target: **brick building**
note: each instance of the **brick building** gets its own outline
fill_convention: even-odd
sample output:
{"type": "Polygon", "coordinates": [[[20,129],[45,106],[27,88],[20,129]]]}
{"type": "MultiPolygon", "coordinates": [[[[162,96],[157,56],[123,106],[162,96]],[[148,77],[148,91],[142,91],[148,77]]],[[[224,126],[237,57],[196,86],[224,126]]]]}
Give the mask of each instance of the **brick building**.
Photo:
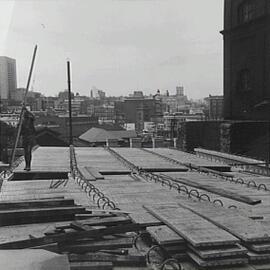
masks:
{"type": "Polygon", "coordinates": [[[270,119],[270,25],[270,0],[225,0],[224,29],[222,32],[224,39],[224,113],[225,119],[237,120],[246,119],[257,120],[270,119]]]}
{"type": "Polygon", "coordinates": [[[123,101],[115,102],[115,108],[116,122],[121,124],[128,123],[135,123],[135,127],[136,131],[141,132],[144,128],[144,122],[157,122],[162,116],[162,105],[160,99],[143,97],[131,97],[127,98],[123,101]]]}

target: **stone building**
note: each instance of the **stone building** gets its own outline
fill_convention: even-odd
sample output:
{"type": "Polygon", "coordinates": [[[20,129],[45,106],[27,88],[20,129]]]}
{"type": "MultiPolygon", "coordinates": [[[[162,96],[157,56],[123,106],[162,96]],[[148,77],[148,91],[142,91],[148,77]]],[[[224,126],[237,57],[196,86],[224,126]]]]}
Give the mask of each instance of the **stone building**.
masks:
{"type": "Polygon", "coordinates": [[[238,120],[244,119],[257,120],[270,120],[270,0],[225,0],[224,29],[222,32],[224,39],[224,113],[225,119],[238,120]]]}

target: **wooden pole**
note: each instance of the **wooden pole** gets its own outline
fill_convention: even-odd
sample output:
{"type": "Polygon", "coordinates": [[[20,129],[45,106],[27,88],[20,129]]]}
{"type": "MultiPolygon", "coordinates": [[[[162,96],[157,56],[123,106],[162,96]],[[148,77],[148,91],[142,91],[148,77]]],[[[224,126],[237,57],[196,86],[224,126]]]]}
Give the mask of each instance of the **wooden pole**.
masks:
{"type": "Polygon", "coordinates": [[[32,58],[30,69],[28,76],[27,84],[26,89],[23,100],[22,106],[23,106],[21,111],[20,114],[19,122],[17,132],[16,138],[13,149],[10,162],[10,169],[12,166],[15,158],[16,150],[18,143],[21,131],[22,125],[23,120],[25,111],[24,108],[26,101],[27,95],[29,90],[31,79],[35,61],[37,50],[37,45],[35,45],[35,46],[32,58]]]}
{"type": "Polygon", "coordinates": [[[72,123],[72,111],[71,94],[71,87],[70,70],[70,61],[67,61],[67,70],[68,86],[68,90],[69,106],[69,145],[73,145],[73,140],[72,123]]]}

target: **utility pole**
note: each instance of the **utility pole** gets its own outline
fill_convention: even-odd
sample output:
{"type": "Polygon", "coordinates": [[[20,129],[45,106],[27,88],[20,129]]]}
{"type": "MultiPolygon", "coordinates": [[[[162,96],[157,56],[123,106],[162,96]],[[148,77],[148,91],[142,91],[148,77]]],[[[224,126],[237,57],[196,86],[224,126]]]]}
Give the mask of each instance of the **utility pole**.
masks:
{"type": "Polygon", "coordinates": [[[68,90],[69,106],[69,145],[73,145],[73,140],[72,123],[72,111],[71,94],[71,87],[70,70],[70,61],[67,61],[67,68],[68,90]]]}

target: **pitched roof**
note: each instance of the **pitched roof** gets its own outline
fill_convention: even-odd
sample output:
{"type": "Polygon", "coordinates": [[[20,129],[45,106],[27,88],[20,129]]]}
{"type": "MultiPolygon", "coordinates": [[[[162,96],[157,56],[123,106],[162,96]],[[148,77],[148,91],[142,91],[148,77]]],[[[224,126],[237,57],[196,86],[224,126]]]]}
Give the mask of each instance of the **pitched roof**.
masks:
{"type": "Polygon", "coordinates": [[[133,130],[129,131],[125,130],[107,130],[99,128],[94,127],[83,133],[79,138],[82,140],[87,141],[92,143],[97,142],[106,142],[107,139],[113,139],[120,140],[126,138],[138,137],[135,131],[133,130]]]}

